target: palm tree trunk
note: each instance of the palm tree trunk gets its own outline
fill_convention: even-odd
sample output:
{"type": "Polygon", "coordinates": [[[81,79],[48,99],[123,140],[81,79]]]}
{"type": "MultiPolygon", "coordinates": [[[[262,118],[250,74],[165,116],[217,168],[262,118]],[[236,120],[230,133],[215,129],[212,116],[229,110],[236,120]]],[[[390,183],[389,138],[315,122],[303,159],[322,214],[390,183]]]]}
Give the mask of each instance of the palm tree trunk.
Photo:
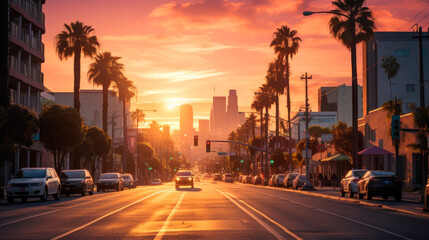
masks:
{"type": "Polygon", "coordinates": [[[288,127],[289,137],[288,146],[289,168],[289,172],[292,172],[292,154],[291,143],[292,139],[291,124],[290,116],[291,118],[291,110],[290,93],[289,70],[289,65],[288,56],[286,55],[285,63],[286,67],[286,91],[287,103],[288,123],[288,127]]]}
{"type": "MultiPolygon", "coordinates": [[[[260,146],[258,147],[262,148],[263,146],[263,133],[264,129],[263,127],[264,123],[263,116],[263,108],[261,108],[261,113],[260,111],[261,116],[260,121],[260,140],[259,144],[260,146]]],[[[261,151],[260,156],[260,162],[261,172],[263,169],[263,154],[261,151]]]]}
{"type": "Polygon", "coordinates": [[[127,100],[123,99],[123,136],[124,137],[123,144],[123,173],[125,173],[127,171],[126,166],[128,150],[127,133],[127,128],[126,105],[126,101],[127,100]]]}
{"type": "Polygon", "coordinates": [[[276,97],[275,101],[276,107],[276,128],[275,133],[276,135],[276,139],[275,143],[277,144],[278,139],[279,135],[279,127],[280,123],[279,112],[279,95],[280,94],[276,93],[276,97]]]}
{"type": "Polygon", "coordinates": [[[352,36],[353,36],[351,48],[351,52],[352,72],[352,118],[353,141],[352,148],[353,164],[353,168],[358,168],[358,121],[357,123],[358,115],[358,98],[357,77],[357,73],[356,50],[356,45],[355,26],[355,22],[353,22],[353,32],[352,36]]]}
{"type": "MultiPolygon", "coordinates": [[[[268,149],[268,138],[269,118],[268,120],[269,115],[268,110],[268,106],[266,106],[265,109],[265,147],[266,152],[268,149]]],[[[269,166],[268,161],[268,154],[269,153],[265,152],[265,162],[264,160],[265,169],[264,176],[267,176],[268,178],[268,170],[269,166]]]]}
{"type": "Polygon", "coordinates": [[[76,46],[76,50],[77,49],[74,54],[74,107],[80,114],[80,75],[81,67],[80,62],[81,52],[81,48],[78,46],[76,46]]]}
{"type": "MultiPolygon", "coordinates": [[[[104,85],[103,84],[102,97],[103,102],[102,105],[102,121],[103,129],[107,134],[108,132],[107,126],[108,104],[108,87],[104,85]]],[[[103,156],[102,163],[102,170],[103,172],[107,172],[107,156],[103,156]]]]}

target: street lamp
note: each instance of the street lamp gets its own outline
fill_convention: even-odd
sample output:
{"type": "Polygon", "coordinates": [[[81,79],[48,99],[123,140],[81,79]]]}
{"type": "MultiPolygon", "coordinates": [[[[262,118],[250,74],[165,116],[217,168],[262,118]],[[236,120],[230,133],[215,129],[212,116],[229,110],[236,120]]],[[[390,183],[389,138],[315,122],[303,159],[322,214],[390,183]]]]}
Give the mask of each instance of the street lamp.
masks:
{"type": "Polygon", "coordinates": [[[329,11],[319,11],[315,12],[311,11],[304,11],[303,14],[305,16],[309,16],[314,14],[323,13],[333,14],[339,16],[345,17],[346,19],[351,21],[352,29],[350,32],[352,37],[350,46],[348,46],[351,51],[352,73],[352,125],[353,141],[352,147],[353,167],[357,169],[358,153],[358,99],[357,76],[356,51],[356,22],[355,15],[348,16],[340,12],[335,10],[329,11]]]}

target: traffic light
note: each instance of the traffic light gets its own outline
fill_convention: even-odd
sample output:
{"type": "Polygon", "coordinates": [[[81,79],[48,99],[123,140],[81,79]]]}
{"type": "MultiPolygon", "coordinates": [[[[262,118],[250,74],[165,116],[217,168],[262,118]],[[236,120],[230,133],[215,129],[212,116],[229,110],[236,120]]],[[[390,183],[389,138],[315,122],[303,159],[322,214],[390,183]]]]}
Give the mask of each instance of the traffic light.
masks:
{"type": "Polygon", "coordinates": [[[391,135],[392,139],[400,139],[400,116],[398,115],[393,115],[391,119],[391,135]]]}
{"type": "Polygon", "coordinates": [[[241,160],[241,163],[245,162],[243,161],[245,160],[241,160]]]}
{"type": "Polygon", "coordinates": [[[149,167],[149,170],[152,170],[152,167],[149,167]]]}
{"type": "Polygon", "coordinates": [[[211,145],[210,147],[211,143],[208,139],[206,142],[206,152],[211,152],[211,145]]]}
{"type": "Polygon", "coordinates": [[[198,146],[198,135],[194,135],[194,146],[198,146]]]}
{"type": "Polygon", "coordinates": [[[173,160],[173,157],[170,157],[170,160],[173,160]]]}
{"type": "Polygon", "coordinates": [[[271,159],[270,164],[274,164],[274,160],[272,160],[271,159]]]}

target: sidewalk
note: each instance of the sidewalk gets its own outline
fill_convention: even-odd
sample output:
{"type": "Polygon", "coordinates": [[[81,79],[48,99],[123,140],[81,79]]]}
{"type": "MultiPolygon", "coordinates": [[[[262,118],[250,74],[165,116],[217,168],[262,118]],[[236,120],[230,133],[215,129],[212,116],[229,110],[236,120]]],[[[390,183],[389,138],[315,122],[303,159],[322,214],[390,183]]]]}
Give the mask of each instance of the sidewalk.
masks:
{"type": "Polygon", "coordinates": [[[360,204],[368,206],[380,208],[386,210],[395,211],[413,215],[423,217],[429,218],[429,213],[423,211],[423,204],[420,200],[420,192],[403,192],[403,197],[401,202],[395,201],[393,197],[388,197],[390,199],[384,200],[380,197],[373,197],[373,200],[363,200],[357,198],[357,194],[351,199],[347,193],[344,197],[340,197],[339,189],[337,186],[334,191],[333,187],[315,187],[315,191],[306,191],[286,189],[282,188],[277,188],[285,191],[293,192],[315,196],[328,198],[338,200],[351,202],[356,204],[360,204]]]}

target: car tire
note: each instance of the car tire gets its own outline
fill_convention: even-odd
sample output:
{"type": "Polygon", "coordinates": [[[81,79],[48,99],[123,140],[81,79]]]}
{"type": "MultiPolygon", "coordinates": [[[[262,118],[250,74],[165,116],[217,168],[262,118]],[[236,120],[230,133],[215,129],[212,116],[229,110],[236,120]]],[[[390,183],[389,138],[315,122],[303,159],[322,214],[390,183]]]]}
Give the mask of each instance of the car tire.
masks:
{"type": "Polygon", "coordinates": [[[12,197],[7,197],[7,201],[9,204],[13,204],[14,202],[14,198],[12,197]]]}
{"type": "Polygon", "coordinates": [[[25,203],[27,202],[27,197],[22,197],[21,200],[24,204],[25,203]]]}
{"type": "Polygon", "coordinates": [[[93,186],[90,192],[89,190],[89,195],[93,195],[94,193],[94,188],[93,186]]]}
{"type": "Polygon", "coordinates": [[[353,198],[354,197],[354,193],[352,188],[350,184],[349,189],[349,198],[353,198]]]}
{"type": "Polygon", "coordinates": [[[48,189],[49,188],[45,187],[43,195],[40,197],[40,199],[42,202],[47,201],[48,197],[48,189]]]}
{"type": "Polygon", "coordinates": [[[58,201],[59,200],[61,199],[61,193],[60,188],[57,188],[57,190],[56,194],[53,195],[54,199],[58,201]]]}
{"type": "Polygon", "coordinates": [[[345,196],[345,193],[342,186],[340,188],[340,196],[343,197],[345,196]]]}
{"type": "Polygon", "coordinates": [[[367,189],[366,196],[366,200],[372,200],[372,194],[369,189],[367,189]]]}
{"type": "Polygon", "coordinates": [[[358,187],[358,199],[363,199],[363,193],[362,195],[360,191],[358,187]]]}
{"type": "Polygon", "coordinates": [[[84,185],[83,190],[81,194],[82,196],[86,196],[86,191],[87,193],[86,185],[85,187],[84,185]]]}
{"type": "Polygon", "coordinates": [[[395,196],[395,201],[402,201],[402,193],[397,193],[395,196]]]}

